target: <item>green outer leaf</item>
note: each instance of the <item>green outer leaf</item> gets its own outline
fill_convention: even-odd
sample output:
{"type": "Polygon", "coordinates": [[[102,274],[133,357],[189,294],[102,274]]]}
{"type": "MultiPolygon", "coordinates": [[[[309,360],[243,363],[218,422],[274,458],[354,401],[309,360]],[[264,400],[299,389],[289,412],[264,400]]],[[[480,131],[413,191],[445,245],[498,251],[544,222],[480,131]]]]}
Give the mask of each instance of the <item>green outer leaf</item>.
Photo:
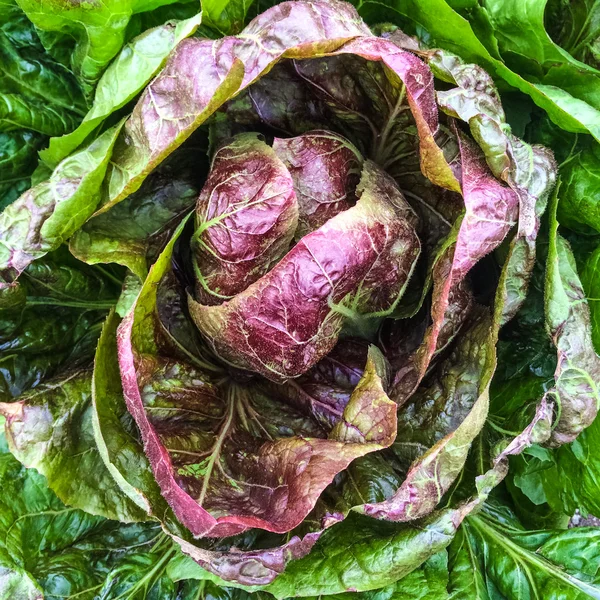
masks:
{"type": "Polygon", "coordinates": [[[48,135],[59,135],[73,129],[79,121],[78,117],[72,113],[65,111],[59,111],[50,104],[46,104],[41,101],[32,101],[18,94],[12,94],[0,93],[0,131],[11,131],[17,129],[24,128],[48,135]]]}
{"type": "Polygon", "coordinates": [[[584,70],[595,71],[595,69],[576,60],[567,52],[553,42],[544,27],[544,16],[547,0],[485,0],[485,7],[502,53],[521,56],[544,67],[564,62],[572,64],[584,70]]]}
{"type": "Polygon", "coordinates": [[[598,141],[600,141],[600,110],[593,107],[584,101],[573,96],[569,92],[554,85],[544,84],[535,84],[535,89],[542,93],[546,98],[550,99],[555,106],[576,118],[577,123],[573,124],[566,120],[556,120],[546,106],[536,101],[536,103],[547,111],[554,122],[562,128],[575,133],[589,133],[598,141]]]}
{"type": "MultiPolygon", "coordinates": [[[[0,73],[0,91],[19,94],[26,98],[52,106],[56,111],[69,112],[82,115],[86,106],[80,90],[75,80],[69,71],[43,54],[35,31],[32,27],[31,38],[24,47],[19,47],[14,38],[9,36],[0,29],[0,59],[3,69],[0,73]]],[[[31,23],[27,22],[27,26],[31,27],[31,23]]]]}
{"type": "MultiPolygon", "coordinates": [[[[564,162],[560,169],[561,179],[561,185],[559,198],[558,213],[560,223],[574,230],[582,230],[582,233],[589,233],[588,226],[600,233],[600,145],[593,143],[586,146],[578,145],[578,152],[564,162]]],[[[556,139],[555,143],[560,145],[560,140],[556,139]]]]}
{"type": "Polygon", "coordinates": [[[516,479],[515,483],[532,500],[547,502],[554,511],[571,515],[578,509],[584,514],[600,514],[600,498],[598,494],[598,479],[600,475],[600,420],[596,419],[592,425],[582,432],[574,442],[560,447],[552,452],[541,447],[519,462],[523,472],[520,477],[532,485],[535,495],[528,491],[524,484],[516,479]]]}
{"type": "MultiPolygon", "coordinates": [[[[64,505],[48,487],[46,479],[33,469],[26,469],[8,452],[3,435],[0,435],[0,529],[0,599],[5,600],[80,600],[128,598],[143,598],[159,600],[198,600],[198,595],[191,595],[193,585],[183,583],[178,587],[165,574],[166,564],[176,551],[175,547],[162,532],[158,524],[125,524],[100,518],[64,505]],[[189,596],[178,596],[179,590],[189,592],[189,596]]],[[[0,416],[0,427],[4,424],[0,416]]]]}
{"type": "Polygon", "coordinates": [[[63,0],[18,0],[18,4],[35,26],[44,32],[51,32],[55,36],[45,36],[46,43],[53,37],[55,41],[74,43],[74,47],[69,53],[71,69],[81,83],[84,93],[89,96],[107,65],[123,46],[129,21],[134,13],[148,11],[165,4],[170,4],[174,0],[105,0],[101,2],[76,4],[63,0]]]}
{"type": "MultiPolygon", "coordinates": [[[[509,69],[506,65],[491,54],[476,36],[469,22],[458,14],[445,0],[390,0],[389,7],[419,24],[427,30],[431,36],[429,46],[445,48],[460,55],[465,61],[478,63],[483,66],[490,72],[531,97],[536,104],[547,112],[552,121],[567,131],[591,133],[600,141],[600,132],[597,111],[584,102],[575,98],[568,93],[552,86],[535,85],[509,69]]],[[[363,6],[378,3],[366,1],[363,6]]]]}
{"type": "Polygon", "coordinates": [[[507,598],[542,598],[546,600],[561,600],[565,598],[580,600],[591,598],[600,599],[600,571],[598,567],[600,560],[600,532],[595,528],[570,529],[565,531],[529,532],[495,519],[486,510],[479,515],[468,517],[463,527],[463,537],[469,540],[475,554],[474,558],[477,580],[485,579],[487,591],[497,590],[496,594],[472,596],[453,594],[452,599],[482,598],[496,598],[498,593],[507,598]]]}
{"type": "Polygon", "coordinates": [[[393,584],[380,589],[367,592],[349,592],[341,595],[323,596],[314,597],[314,600],[448,600],[447,586],[448,582],[448,561],[447,552],[441,551],[430,558],[421,566],[393,584]]]}
{"type": "Polygon", "coordinates": [[[549,243],[546,276],[545,299],[546,326],[557,351],[558,362],[555,374],[555,385],[549,393],[555,397],[559,409],[558,418],[551,440],[554,445],[560,445],[574,440],[578,434],[592,423],[600,407],[600,359],[594,351],[589,311],[583,287],[578,275],[573,254],[567,241],[558,234],[558,222],[556,218],[557,198],[555,194],[550,220],[549,243]]]}
{"type": "Polygon", "coordinates": [[[110,473],[106,470],[95,444],[92,428],[91,397],[91,373],[79,370],[38,386],[13,403],[0,403],[0,411],[6,418],[5,428],[11,452],[24,464],[37,470],[47,478],[50,486],[60,499],[65,503],[93,514],[126,522],[147,520],[147,514],[122,493],[110,473]]]}
{"type": "Polygon", "coordinates": [[[142,448],[136,437],[136,431],[131,417],[128,413],[123,399],[117,355],[116,331],[120,320],[112,310],[105,323],[97,346],[92,381],[92,421],[94,437],[98,450],[106,467],[121,489],[136,505],[149,514],[158,510],[158,514],[163,518],[167,509],[142,448]],[[151,500],[146,496],[151,495],[151,500]]]}
{"type": "Polygon", "coordinates": [[[11,203],[30,187],[30,176],[38,161],[37,151],[44,143],[46,138],[39,134],[23,130],[0,134],[0,211],[11,203]]]}
{"type": "Polygon", "coordinates": [[[100,212],[107,210],[136,190],[150,171],[179,146],[224,103],[270,69],[281,59],[319,55],[336,50],[347,41],[358,36],[368,36],[370,32],[350,5],[314,2],[309,5],[292,3],[275,7],[260,16],[249,25],[245,34],[212,42],[208,40],[184,40],[173,53],[163,71],[144,91],[116,145],[111,167],[107,175],[107,184],[100,212]],[[276,47],[265,52],[265,40],[278,40],[276,47]],[[154,102],[157,97],[162,98],[160,106],[154,102]]]}
{"type": "Polygon", "coordinates": [[[14,279],[33,261],[58,247],[84,223],[96,207],[100,197],[100,188],[118,132],[122,126],[122,122],[101,135],[88,146],[67,158],[59,164],[48,181],[39,184],[25,193],[0,215],[0,277],[10,280],[14,279]]]}
{"type": "Polygon", "coordinates": [[[483,573],[481,572],[479,552],[468,533],[467,526],[462,526],[448,548],[450,573],[450,580],[449,587],[451,600],[465,600],[469,599],[489,600],[483,573]]]}
{"type": "Polygon", "coordinates": [[[206,24],[215,29],[222,35],[228,35],[235,34],[242,30],[247,13],[254,0],[202,0],[201,5],[205,18],[206,24]]]}
{"type": "Polygon", "coordinates": [[[50,167],[54,167],[74,150],[110,115],[133,99],[163,66],[169,54],[181,40],[191,35],[200,24],[202,15],[198,14],[192,18],[175,23],[169,22],[161,26],[148,30],[125,45],[101,77],[96,88],[94,100],[91,108],[77,129],[59,138],[51,139],[49,147],[40,153],[41,157],[50,167]]]}

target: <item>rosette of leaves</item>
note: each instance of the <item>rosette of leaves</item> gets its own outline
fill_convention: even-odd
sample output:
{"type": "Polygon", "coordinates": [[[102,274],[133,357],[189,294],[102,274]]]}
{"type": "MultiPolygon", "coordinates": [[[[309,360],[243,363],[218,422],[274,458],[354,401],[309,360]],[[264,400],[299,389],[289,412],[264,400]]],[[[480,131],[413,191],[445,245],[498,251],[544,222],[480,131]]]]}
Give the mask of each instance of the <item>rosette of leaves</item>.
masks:
{"type": "MultiPolygon", "coordinates": [[[[278,597],[374,589],[394,582],[448,545],[464,518],[479,508],[506,473],[507,458],[536,442],[557,445],[573,439],[595,416],[598,360],[591,346],[588,314],[570,252],[551,217],[546,323],[560,360],[553,386],[517,426],[523,433],[489,452],[491,460],[474,474],[464,466],[486,420],[499,330],[521,310],[535,266],[538,231],[555,179],[556,166],[549,150],[528,144],[511,133],[495,86],[485,71],[443,51],[424,50],[398,31],[376,37],[348,3],[284,1],[253,20],[240,34],[215,40],[193,37],[181,41],[125,119],[57,164],[49,181],[32,189],[0,218],[0,266],[6,291],[46,254],[67,240],[73,254],[91,264],[115,262],[131,270],[117,315],[111,312],[97,347],[94,369],[80,372],[72,400],[57,397],[51,384],[3,406],[11,450],[27,465],[43,471],[60,499],[71,504],[72,490],[57,481],[57,465],[76,456],[99,456],[103,467],[102,501],[87,510],[126,522],[157,518],[207,579],[258,589],[264,586],[278,597]],[[339,555],[356,525],[375,546],[408,547],[371,573],[339,555]],[[60,453],[70,429],[53,426],[68,409],[92,434],[60,453]],[[321,588],[298,575],[312,560],[327,574],[321,588]],[[32,426],[42,412],[53,445],[32,426]],[[461,474],[469,481],[466,493],[452,489],[461,474]],[[59,197],[49,194],[58,183],[65,192],[59,197]],[[584,361],[586,373],[579,373],[572,362],[584,361]]],[[[95,486],[88,475],[81,480],[91,495],[95,486]]]]}

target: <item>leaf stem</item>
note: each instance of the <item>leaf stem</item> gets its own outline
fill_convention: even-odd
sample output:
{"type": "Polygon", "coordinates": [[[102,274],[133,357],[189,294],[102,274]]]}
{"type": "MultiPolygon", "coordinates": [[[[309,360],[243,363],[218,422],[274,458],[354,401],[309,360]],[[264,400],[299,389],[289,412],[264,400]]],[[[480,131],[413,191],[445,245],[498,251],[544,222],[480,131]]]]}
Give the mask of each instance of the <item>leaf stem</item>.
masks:
{"type": "Polygon", "coordinates": [[[53,306],[79,308],[84,308],[90,310],[107,310],[115,306],[117,299],[111,300],[89,302],[72,300],[58,300],[54,298],[46,297],[27,297],[27,305],[32,306],[53,306]]]}

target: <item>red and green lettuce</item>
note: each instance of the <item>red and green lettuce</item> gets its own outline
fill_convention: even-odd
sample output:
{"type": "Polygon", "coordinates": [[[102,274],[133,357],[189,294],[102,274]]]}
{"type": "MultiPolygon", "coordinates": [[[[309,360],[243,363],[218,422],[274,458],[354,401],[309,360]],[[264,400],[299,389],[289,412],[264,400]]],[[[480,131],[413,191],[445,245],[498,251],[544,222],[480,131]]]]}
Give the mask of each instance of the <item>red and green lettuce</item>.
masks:
{"type": "MultiPolygon", "coordinates": [[[[0,409],[6,431],[0,450],[0,482],[22,496],[34,484],[39,514],[19,500],[11,508],[0,494],[0,588],[20,597],[151,598],[340,597],[344,600],[383,598],[522,598],[550,589],[548,597],[599,596],[598,575],[572,558],[586,540],[597,563],[597,533],[550,532],[563,514],[597,510],[592,460],[600,376],[596,271],[600,235],[592,196],[596,183],[578,167],[596,165],[595,147],[569,138],[569,153],[540,109],[571,132],[597,134],[588,111],[566,109],[565,90],[554,91],[558,69],[592,76],[592,50],[579,53],[588,64],[565,58],[549,37],[540,48],[512,35],[519,12],[516,6],[474,2],[469,11],[477,32],[443,0],[384,5],[326,0],[277,2],[265,11],[238,0],[204,2],[202,17],[188,2],[108,3],[88,8],[23,0],[0,9],[15,22],[28,22],[26,39],[9,26],[0,26],[0,51],[11,59],[0,83],[0,132],[0,165],[9,147],[10,176],[0,178],[7,207],[0,216],[0,409]],[[23,67],[41,54],[54,65],[42,73],[49,89],[47,103],[31,88],[23,67]],[[45,518],[65,511],[65,536],[53,546],[30,538],[30,517],[53,538],[59,525],[45,518]],[[520,119],[514,114],[515,87],[539,104],[520,119]],[[2,183],[30,175],[48,135],[31,187],[2,183]],[[537,60],[539,83],[515,72],[537,60]],[[409,37],[389,22],[402,16],[409,37]],[[514,86],[507,93],[493,78],[514,86]]],[[[543,26],[533,12],[526,15],[534,32],[543,26]]]]}

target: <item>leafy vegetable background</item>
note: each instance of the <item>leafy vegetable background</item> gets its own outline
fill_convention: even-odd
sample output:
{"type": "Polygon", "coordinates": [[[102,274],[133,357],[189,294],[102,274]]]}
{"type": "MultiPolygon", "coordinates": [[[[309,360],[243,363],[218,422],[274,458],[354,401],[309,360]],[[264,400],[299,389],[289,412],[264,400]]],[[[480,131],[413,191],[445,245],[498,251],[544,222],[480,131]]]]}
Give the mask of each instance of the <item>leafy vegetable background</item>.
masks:
{"type": "MultiPolygon", "coordinates": [[[[318,505],[294,536],[243,531],[230,543],[195,544],[171,503],[166,502],[141,445],[137,425],[126,407],[119,372],[117,327],[132,351],[160,362],[165,353],[147,341],[149,328],[165,327],[173,355],[201,369],[215,365],[180,319],[182,300],[176,284],[179,236],[190,235],[185,223],[211,168],[208,157],[263,93],[286,92],[289,74],[277,65],[269,75],[275,86],[256,84],[189,137],[167,130],[165,148],[152,144],[152,126],[140,117],[135,105],[168,112],[165,121],[185,122],[187,106],[162,107],[159,96],[177,73],[180,43],[233,35],[276,2],[211,0],[191,2],[117,0],[77,5],[57,0],[0,0],[0,209],[0,267],[0,401],[7,427],[0,443],[0,599],[153,599],[338,597],[343,600],[433,599],[600,598],[600,527],[566,528],[575,511],[600,516],[600,421],[594,420],[600,401],[600,230],[600,7],[595,1],[393,0],[354,3],[362,19],[379,34],[393,36],[398,26],[406,35],[400,40],[428,63],[435,75],[440,111],[467,123],[473,139],[459,133],[457,154],[478,173],[476,140],[506,199],[505,221],[514,224],[507,184],[520,191],[520,210],[532,198],[529,228],[520,221],[514,242],[499,244],[494,256],[525,261],[538,246],[529,290],[499,282],[502,310],[494,378],[488,382],[493,343],[477,326],[465,327],[439,375],[417,391],[399,414],[395,455],[406,457],[408,487],[376,452],[353,462],[346,476],[359,484],[344,487],[329,518],[347,517],[316,536],[318,505]],[[520,157],[522,141],[551,148],[559,168],[553,197],[545,198],[505,156],[520,157]],[[446,432],[447,389],[463,390],[478,401],[446,432]],[[237,550],[256,551],[259,569],[229,561],[237,550]],[[429,469],[441,469],[443,487],[431,495],[429,469]],[[432,506],[406,501],[403,492],[436,498],[432,506]],[[162,307],[172,309],[161,322],[147,319],[162,307]],[[531,228],[548,203],[536,242],[531,228]],[[265,568],[264,548],[281,548],[265,568]],[[400,446],[404,434],[420,451],[400,446]]],[[[442,316],[451,301],[451,288],[437,292],[435,279],[451,281],[463,271],[454,249],[471,236],[467,215],[436,256],[433,293],[442,316]]],[[[321,129],[323,113],[300,97],[292,110],[262,116],[285,131],[321,129]]],[[[226,78],[201,82],[212,96],[229,100],[245,75],[232,68],[226,78]]],[[[406,378],[393,381],[394,393],[410,395],[424,376],[427,364],[418,354],[406,378]]],[[[362,133],[330,91],[329,108],[337,102],[338,128],[360,145],[362,133]]],[[[469,197],[444,158],[445,170],[429,169],[428,178],[469,197]]],[[[478,267],[477,301],[489,302],[493,265],[483,262],[478,267]]],[[[421,289],[408,287],[397,314],[413,317],[420,305],[421,289]]],[[[370,353],[368,392],[385,388],[385,369],[370,353]]],[[[382,143],[377,155],[390,170],[404,168],[382,143]]],[[[199,371],[169,373],[179,392],[199,371]]],[[[530,159],[553,187],[544,152],[530,159]]],[[[144,387],[135,371],[126,398],[144,387]]],[[[450,201],[437,207],[441,216],[454,215],[450,201]]],[[[414,145],[406,171],[419,168],[414,145]]],[[[427,124],[416,122],[423,150],[427,124]]],[[[241,360],[215,344],[221,359],[241,360]]],[[[359,332],[368,329],[368,319],[354,319],[359,332]]],[[[321,84],[308,66],[301,76],[321,84]]],[[[300,384],[315,390],[310,372],[300,384]]],[[[498,242],[506,223],[499,217],[498,242]]],[[[377,450],[390,444],[378,438],[377,450]]],[[[358,47],[356,55],[375,51],[358,47]]],[[[146,386],[164,383],[150,378],[146,386]]]]}

